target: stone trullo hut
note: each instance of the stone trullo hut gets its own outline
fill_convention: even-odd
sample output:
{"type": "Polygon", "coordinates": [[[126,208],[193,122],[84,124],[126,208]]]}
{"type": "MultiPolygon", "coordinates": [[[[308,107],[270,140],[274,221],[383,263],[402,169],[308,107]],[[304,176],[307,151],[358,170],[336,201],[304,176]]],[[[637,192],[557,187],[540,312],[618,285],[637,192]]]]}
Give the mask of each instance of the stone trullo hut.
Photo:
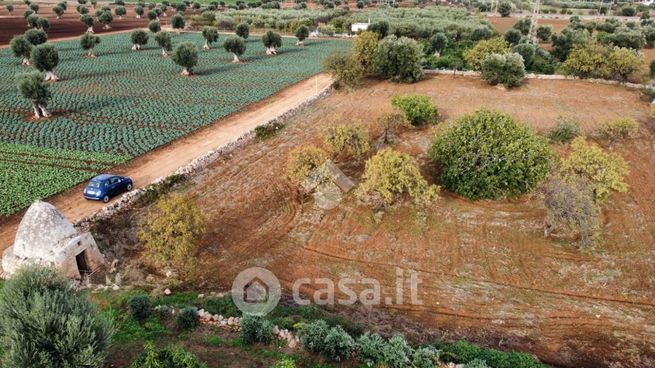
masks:
{"type": "Polygon", "coordinates": [[[2,267],[6,275],[11,275],[27,264],[39,264],[54,267],[70,278],[80,278],[84,275],[93,271],[105,263],[104,259],[90,233],[79,233],[57,208],[47,202],[37,201],[30,206],[20,223],[13,246],[7,248],[4,252],[2,260],[2,267]]]}

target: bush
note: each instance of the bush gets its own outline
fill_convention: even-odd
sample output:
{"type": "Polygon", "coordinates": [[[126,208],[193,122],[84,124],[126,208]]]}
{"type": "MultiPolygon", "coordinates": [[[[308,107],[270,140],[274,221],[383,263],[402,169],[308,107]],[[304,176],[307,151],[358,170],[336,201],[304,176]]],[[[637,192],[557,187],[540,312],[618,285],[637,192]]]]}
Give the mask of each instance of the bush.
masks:
{"type": "Polygon", "coordinates": [[[546,137],[552,142],[564,144],[570,141],[576,137],[580,136],[581,132],[578,121],[574,119],[562,117],[559,117],[557,122],[555,126],[550,129],[546,134],[546,137]]]}
{"type": "Polygon", "coordinates": [[[287,174],[292,180],[298,183],[303,183],[312,173],[312,172],[320,167],[325,163],[327,155],[323,150],[313,146],[306,146],[302,147],[299,147],[291,151],[289,154],[287,162],[287,174]]]}
{"type": "Polygon", "coordinates": [[[623,83],[627,81],[629,76],[641,70],[643,66],[643,56],[637,52],[626,48],[615,48],[610,53],[607,61],[609,74],[612,79],[617,80],[623,83]]]}
{"type": "Polygon", "coordinates": [[[382,41],[376,49],[373,58],[373,70],[379,75],[391,79],[396,82],[413,83],[423,78],[422,63],[423,53],[421,47],[415,40],[405,37],[398,38],[394,36],[389,36],[382,41]]]}
{"type": "Polygon", "coordinates": [[[527,127],[516,122],[507,114],[485,110],[480,110],[472,114],[465,115],[436,138],[430,152],[431,158],[440,165],[440,180],[452,191],[470,199],[495,199],[503,197],[515,198],[531,190],[545,177],[550,168],[551,151],[545,140],[537,136],[527,127]]]}
{"type": "Polygon", "coordinates": [[[331,328],[325,337],[323,353],[327,358],[333,361],[344,361],[349,359],[352,354],[355,344],[353,338],[346,332],[345,332],[341,326],[337,326],[331,328]]]}
{"type": "Polygon", "coordinates": [[[339,125],[329,130],[325,138],[325,143],[331,153],[337,156],[351,156],[359,158],[367,153],[370,148],[369,137],[367,132],[359,125],[348,124],[344,125],[339,125]]]}
{"type": "Polygon", "coordinates": [[[465,364],[464,368],[490,368],[486,363],[484,360],[479,359],[475,359],[465,364]]]}
{"type": "Polygon", "coordinates": [[[146,342],[144,346],[144,352],[131,363],[130,368],[206,368],[206,365],[198,360],[193,354],[180,347],[170,348],[158,350],[152,342],[146,342]]]}
{"type": "Polygon", "coordinates": [[[443,357],[448,359],[446,361],[455,363],[464,364],[473,360],[480,356],[483,350],[478,346],[474,344],[464,340],[459,340],[454,343],[450,344],[445,344],[447,345],[441,348],[443,357]]]}
{"type": "Polygon", "coordinates": [[[98,368],[103,367],[112,333],[112,328],[109,322],[99,314],[94,304],[76,292],[72,285],[53,269],[36,266],[26,266],[5,283],[0,292],[0,349],[3,353],[1,359],[3,367],[83,367],[98,368]]]}
{"type": "Polygon", "coordinates": [[[272,368],[296,368],[296,365],[294,360],[290,358],[283,358],[275,363],[272,368]]]}
{"type": "Polygon", "coordinates": [[[383,354],[385,366],[392,368],[403,368],[411,366],[411,361],[413,354],[413,350],[403,336],[393,336],[388,340],[383,349],[383,354]]]}
{"type": "Polygon", "coordinates": [[[498,6],[498,10],[499,14],[503,17],[507,17],[511,14],[512,8],[512,3],[508,1],[501,1],[498,6]]]}
{"type": "Polygon", "coordinates": [[[518,54],[522,57],[525,69],[530,69],[532,65],[536,55],[536,49],[534,45],[527,43],[520,43],[512,47],[512,52],[518,54]]]}
{"type": "Polygon", "coordinates": [[[317,320],[309,324],[305,324],[300,327],[299,332],[300,341],[304,348],[306,350],[313,353],[322,353],[325,349],[325,339],[330,331],[329,327],[324,320],[317,320]]]}
{"type": "Polygon", "coordinates": [[[335,85],[338,87],[345,87],[349,89],[356,88],[361,82],[364,75],[364,71],[361,65],[357,60],[355,56],[351,51],[341,50],[334,50],[323,60],[324,69],[332,75],[335,80],[335,85]]]}
{"type": "Polygon", "coordinates": [[[511,45],[518,44],[522,37],[522,35],[520,31],[516,29],[512,28],[508,30],[507,30],[504,36],[505,41],[511,45]]]}
{"type": "Polygon", "coordinates": [[[133,297],[128,300],[127,304],[130,315],[135,319],[139,321],[143,321],[147,319],[151,315],[153,307],[149,296],[144,294],[145,295],[138,295],[133,297]]]}
{"type": "Polygon", "coordinates": [[[353,49],[356,59],[362,67],[366,72],[371,72],[374,54],[376,49],[378,45],[378,34],[374,32],[369,31],[365,31],[358,34],[358,37],[354,39],[353,44],[353,49]]]}
{"type": "Polygon", "coordinates": [[[236,35],[244,39],[244,40],[248,38],[249,36],[249,32],[250,26],[246,23],[239,23],[236,27],[235,31],[236,35]]]}
{"type": "Polygon", "coordinates": [[[639,128],[639,123],[633,119],[629,118],[623,118],[609,121],[602,124],[595,132],[595,136],[613,142],[620,139],[627,139],[633,137],[637,132],[639,128]]]}
{"type": "Polygon", "coordinates": [[[408,95],[404,96],[394,96],[391,100],[392,106],[398,109],[404,113],[406,119],[414,126],[420,126],[429,123],[437,122],[436,120],[439,116],[438,108],[433,104],[431,98],[428,96],[414,95],[408,95]]]}
{"type": "Polygon", "coordinates": [[[626,6],[621,9],[621,15],[631,17],[636,15],[636,8],[635,8],[631,6],[626,6]]]}
{"type": "Polygon", "coordinates": [[[277,122],[273,122],[275,123],[271,123],[257,126],[255,129],[255,135],[258,140],[264,140],[269,138],[276,134],[280,130],[284,128],[284,124],[277,122]]]}
{"type": "Polygon", "coordinates": [[[169,266],[181,269],[188,265],[189,258],[193,256],[197,248],[197,244],[205,229],[205,222],[198,206],[187,197],[175,194],[159,200],[149,212],[145,223],[138,235],[139,239],[143,244],[146,257],[156,266],[164,267],[169,266]]]}
{"type": "Polygon", "coordinates": [[[272,323],[264,319],[260,316],[256,316],[245,314],[242,318],[240,323],[241,333],[241,339],[244,344],[248,345],[252,345],[256,343],[262,343],[267,344],[271,342],[273,337],[272,331],[273,327],[272,323]]]}
{"type": "Polygon", "coordinates": [[[177,315],[175,319],[175,324],[177,328],[181,330],[186,330],[193,329],[198,326],[199,321],[199,317],[197,308],[191,307],[186,307],[180,311],[177,315]]]}
{"type": "Polygon", "coordinates": [[[599,147],[592,143],[587,143],[584,139],[579,137],[574,140],[571,144],[573,151],[562,163],[561,168],[562,175],[566,178],[571,178],[580,177],[589,182],[592,188],[596,202],[600,203],[606,200],[612,191],[626,192],[628,188],[624,180],[629,171],[627,164],[620,155],[606,153],[599,147]]]}
{"type": "Polygon", "coordinates": [[[510,49],[506,41],[500,38],[492,38],[494,39],[484,40],[479,42],[472,48],[464,52],[464,59],[471,68],[475,70],[481,70],[482,64],[486,58],[488,56],[492,54],[499,54],[503,55],[509,52],[510,49]]]}
{"type": "Polygon", "coordinates": [[[546,42],[550,41],[552,34],[552,27],[547,25],[541,25],[537,27],[536,31],[536,35],[537,39],[541,42],[546,42]]]}
{"type": "Polygon", "coordinates": [[[578,29],[566,28],[558,35],[553,35],[552,38],[553,47],[551,53],[561,61],[567,60],[570,51],[575,47],[583,47],[589,43],[591,39],[590,33],[585,29],[578,29]]]}
{"type": "Polygon", "coordinates": [[[431,347],[424,347],[416,349],[413,356],[412,363],[412,367],[417,368],[434,368],[438,366],[439,360],[439,352],[435,348],[430,346],[431,347]]]}
{"type": "Polygon", "coordinates": [[[366,333],[358,338],[357,343],[357,356],[360,362],[369,367],[376,366],[384,360],[384,354],[385,340],[378,334],[366,333]]]}
{"type": "Polygon", "coordinates": [[[407,194],[416,204],[429,204],[438,198],[440,189],[434,185],[429,185],[421,174],[417,164],[413,158],[407,154],[398,152],[386,147],[367,161],[364,173],[358,191],[359,196],[365,200],[372,199],[386,205],[390,205],[401,195],[407,194]]]}
{"type": "Polygon", "coordinates": [[[494,54],[487,56],[482,65],[482,79],[493,85],[502,84],[507,87],[512,87],[519,86],[522,82],[525,76],[525,68],[523,63],[523,59],[518,53],[511,53],[506,55],[494,54]]]}

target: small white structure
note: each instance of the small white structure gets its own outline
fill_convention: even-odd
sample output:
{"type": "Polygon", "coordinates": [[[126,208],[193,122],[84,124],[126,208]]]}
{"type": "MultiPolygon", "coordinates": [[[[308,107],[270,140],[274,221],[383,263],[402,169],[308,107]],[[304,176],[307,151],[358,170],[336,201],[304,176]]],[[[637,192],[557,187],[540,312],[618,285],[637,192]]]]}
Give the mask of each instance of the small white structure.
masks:
{"type": "Polygon", "coordinates": [[[368,29],[371,24],[370,17],[368,20],[368,23],[353,23],[351,26],[351,32],[353,33],[357,33],[361,31],[365,31],[368,30],[368,29]]]}
{"type": "Polygon", "coordinates": [[[100,266],[105,264],[104,259],[90,233],[79,233],[57,208],[47,202],[37,201],[30,206],[19,225],[14,244],[5,250],[2,259],[2,268],[7,275],[15,274],[22,266],[29,264],[37,264],[54,267],[59,270],[67,277],[80,279],[83,274],[92,272],[100,266]]]}

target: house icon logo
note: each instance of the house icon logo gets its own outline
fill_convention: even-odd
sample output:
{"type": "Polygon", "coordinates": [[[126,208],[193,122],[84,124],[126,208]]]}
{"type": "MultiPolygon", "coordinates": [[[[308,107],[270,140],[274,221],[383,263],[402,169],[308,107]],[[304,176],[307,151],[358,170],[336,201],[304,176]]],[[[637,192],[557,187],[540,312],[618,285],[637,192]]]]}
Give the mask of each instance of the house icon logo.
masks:
{"type": "Polygon", "coordinates": [[[236,306],[245,314],[264,316],[273,310],[280,300],[281,294],[281,289],[279,281],[275,275],[266,269],[257,267],[253,267],[242,271],[235,279],[232,286],[231,293],[232,298],[236,306]]]}

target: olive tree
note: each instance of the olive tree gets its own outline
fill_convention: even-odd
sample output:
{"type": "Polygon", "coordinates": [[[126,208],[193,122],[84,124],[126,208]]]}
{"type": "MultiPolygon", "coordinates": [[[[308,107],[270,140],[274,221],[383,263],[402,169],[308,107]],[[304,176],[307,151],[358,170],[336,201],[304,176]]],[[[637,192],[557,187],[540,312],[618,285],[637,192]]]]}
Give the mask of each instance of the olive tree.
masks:
{"type": "Polygon", "coordinates": [[[329,129],[324,139],[325,144],[334,157],[339,157],[343,158],[352,157],[359,158],[365,155],[370,149],[370,140],[367,132],[362,126],[351,124],[342,124],[329,129]]]}
{"type": "Polygon", "coordinates": [[[643,68],[643,58],[639,52],[626,48],[615,48],[610,53],[607,61],[610,77],[623,83],[627,82],[629,76],[634,73],[637,72],[643,68]]]}
{"type": "Polygon", "coordinates": [[[151,21],[150,21],[148,25],[148,30],[149,28],[150,32],[155,33],[155,34],[161,31],[161,26],[159,21],[155,20],[151,21]]]}
{"type": "Polygon", "coordinates": [[[162,51],[162,57],[164,57],[168,56],[168,52],[172,49],[172,43],[170,34],[167,32],[159,31],[155,36],[155,40],[158,44],[162,51]]]}
{"type": "Polygon", "coordinates": [[[203,47],[204,50],[209,50],[211,44],[218,41],[219,37],[218,29],[215,27],[209,26],[205,26],[202,31],[202,35],[205,40],[203,47]]]}
{"type": "Polygon", "coordinates": [[[266,49],[266,55],[277,55],[277,48],[282,47],[282,39],[279,34],[269,30],[262,37],[262,41],[266,49]]]}
{"type": "Polygon", "coordinates": [[[541,42],[549,42],[552,36],[552,27],[548,25],[541,25],[537,27],[536,31],[536,35],[537,39],[541,42]]]}
{"type": "Polygon", "coordinates": [[[314,146],[303,146],[295,148],[289,152],[287,162],[287,174],[292,181],[301,184],[306,180],[319,168],[326,162],[327,156],[326,152],[314,146]]]}
{"type": "Polygon", "coordinates": [[[103,29],[111,29],[110,24],[113,20],[113,17],[110,11],[102,11],[97,15],[97,19],[102,25],[103,23],[103,29]]]}
{"type": "Polygon", "coordinates": [[[112,327],[110,322],[85,295],[77,291],[75,287],[53,269],[40,266],[27,266],[6,282],[0,293],[0,348],[3,352],[1,364],[4,367],[39,367],[43,368],[74,367],[99,368],[103,367],[112,336],[112,327]]]}
{"type": "Polygon", "coordinates": [[[48,86],[44,83],[43,76],[40,72],[36,71],[26,73],[17,75],[17,84],[18,90],[23,97],[29,100],[32,104],[35,118],[48,117],[51,116],[46,109],[47,103],[51,96],[48,86]]]}
{"type": "Polygon", "coordinates": [[[249,25],[246,23],[239,23],[236,27],[235,34],[245,40],[248,39],[249,35],[249,25]]]}
{"type": "Polygon", "coordinates": [[[323,63],[324,69],[331,74],[335,82],[335,87],[345,87],[348,89],[352,89],[358,86],[364,76],[364,70],[361,64],[357,60],[355,55],[349,50],[334,50],[324,59],[323,63]]]}
{"type": "Polygon", "coordinates": [[[198,64],[198,52],[196,44],[192,42],[184,42],[177,45],[173,51],[171,58],[176,64],[180,65],[183,69],[181,75],[187,76],[191,74],[191,69],[198,64]]]}
{"type": "Polygon", "coordinates": [[[76,10],[79,14],[84,15],[84,14],[88,14],[89,12],[88,8],[86,6],[79,4],[81,5],[77,5],[76,10]]]}
{"type": "Polygon", "coordinates": [[[178,34],[179,34],[182,29],[184,29],[185,25],[185,21],[182,15],[178,14],[177,14],[171,17],[171,24],[173,29],[175,29],[178,34]]]}
{"type": "Polygon", "coordinates": [[[57,19],[61,19],[61,17],[64,13],[64,8],[59,5],[54,5],[52,9],[53,11],[56,15],[57,19]]]}
{"type": "Polygon", "coordinates": [[[34,67],[41,72],[45,72],[45,81],[57,81],[60,79],[54,74],[53,70],[59,63],[59,55],[53,44],[43,44],[34,47],[31,51],[30,60],[34,67]]]}
{"type": "Polygon", "coordinates": [[[147,18],[151,21],[158,20],[158,16],[157,13],[153,10],[149,10],[147,14],[147,18]]]}
{"type": "Polygon", "coordinates": [[[12,4],[8,4],[6,7],[7,10],[10,16],[13,16],[14,6],[12,4]]]}
{"type": "Polygon", "coordinates": [[[47,35],[44,31],[35,29],[29,29],[31,30],[27,30],[24,34],[25,39],[31,44],[35,46],[43,44],[47,42],[47,35]]]}
{"type": "Polygon", "coordinates": [[[135,17],[138,19],[139,19],[143,16],[144,12],[144,8],[141,6],[136,6],[134,9],[134,11],[136,15],[135,17]]]}
{"type": "Polygon", "coordinates": [[[226,51],[232,53],[234,57],[232,63],[239,63],[240,61],[239,57],[244,53],[246,49],[246,45],[244,41],[241,37],[235,36],[230,36],[224,41],[223,46],[226,51]]]}
{"type": "Polygon", "coordinates": [[[126,8],[123,6],[117,6],[114,11],[119,20],[122,20],[122,16],[126,14],[126,8]]]}
{"type": "Polygon", "coordinates": [[[85,24],[87,27],[86,33],[94,33],[93,26],[94,21],[92,17],[87,14],[85,14],[81,16],[81,22],[85,24]]]}
{"type": "Polygon", "coordinates": [[[149,39],[148,33],[142,30],[136,30],[131,33],[131,41],[133,45],[131,49],[134,50],[141,50],[142,47],[147,44],[147,43],[149,39]]]}
{"type": "Polygon", "coordinates": [[[503,55],[509,52],[510,50],[508,43],[502,38],[491,38],[493,39],[479,41],[474,47],[464,52],[464,59],[469,66],[475,70],[481,70],[482,64],[488,55],[495,54],[499,54],[503,55]]]}
{"type": "Polygon", "coordinates": [[[353,40],[353,50],[355,54],[356,59],[361,65],[365,72],[372,72],[373,57],[378,45],[378,34],[374,32],[369,31],[365,31],[358,34],[358,37],[353,40]]]}
{"type": "Polygon", "coordinates": [[[511,14],[512,8],[512,3],[508,1],[503,1],[498,4],[498,10],[499,14],[503,17],[507,17],[511,14]]]}
{"type": "Polygon", "coordinates": [[[512,87],[519,86],[522,82],[525,76],[525,69],[522,56],[516,53],[510,53],[505,55],[493,54],[487,56],[482,65],[482,79],[493,85],[502,84],[506,87],[512,87]]]}
{"type": "Polygon", "coordinates": [[[304,41],[309,35],[309,29],[306,25],[302,25],[297,28],[295,35],[298,41],[296,42],[296,46],[304,46],[304,41]]]}
{"type": "Polygon", "coordinates": [[[22,58],[21,65],[31,65],[30,59],[29,59],[32,48],[32,45],[24,36],[20,35],[18,36],[14,36],[10,42],[10,46],[13,52],[16,57],[22,58]]]}
{"type": "Polygon", "coordinates": [[[96,56],[93,52],[94,47],[99,43],[100,43],[100,38],[90,33],[86,33],[81,36],[80,41],[80,45],[82,49],[86,51],[86,56],[89,57],[93,58],[96,56]]]}
{"type": "Polygon", "coordinates": [[[389,36],[380,43],[373,55],[373,69],[376,74],[390,79],[397,82],[409,83],[413,83],[419,80],[423,77],[422,66],[423,53],[420,45],[415,40],[405,37],[398,38],[395,36],[389,36]]]}

